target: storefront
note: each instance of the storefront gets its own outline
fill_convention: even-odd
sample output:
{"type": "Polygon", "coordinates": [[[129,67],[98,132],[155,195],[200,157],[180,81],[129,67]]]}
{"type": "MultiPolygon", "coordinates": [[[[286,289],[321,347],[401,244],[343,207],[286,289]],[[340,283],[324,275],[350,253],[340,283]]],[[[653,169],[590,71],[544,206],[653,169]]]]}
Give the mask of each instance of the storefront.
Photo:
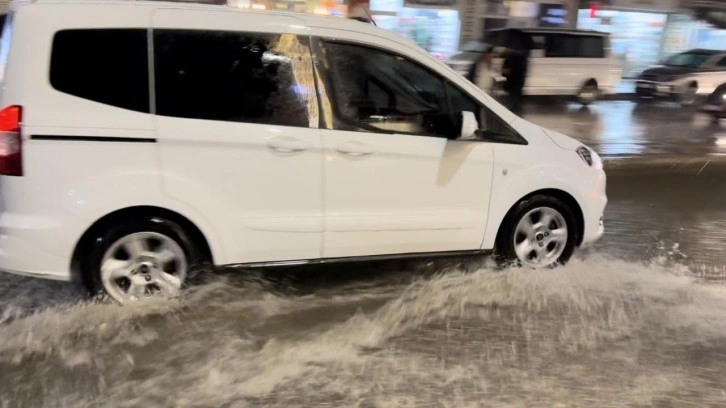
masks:
{"type": "Polygon", "coordinates": [[[455,1],[444,0],[370,0],[370,7],[372,16],[378,26],[396,33],[415,42],[436,57],[443,60],[447,58],[458,50],[460,15],[455,1]]]}
{"type": "Polygon", "coordinates": [[[496,0],[370,0],[371,13],[378,26],[388,29],[414,41],[438,58],[445,59],[457,52],[470,41],[478,41],[482,39],[486,30],[505,27],[568,27],[574,24],[574,8],[568,6],[573,3],[567,0],[540,0],[532,1],[496,0]]]}
{"type": "Polygon", "coordinates": [[[623,77],[635,77],[638,72],[649,65],[657,63],[662,58],[662,43],[669,14],[662,12],[651,12],[620,10],[602,9],[594,11],[590,9],[581,9],[578,13],[577,28],[610,33],[612,53],[623,61],[623,77]]]}
{"type": "Polygon", "coordinates": [[[663,45],[663,55],[665,56],[695,48],[716,49],[726,49],[726,30],[717,28],[707,23],[696,20],[691,16],[687,14],[674,14],[669,17],[665,32],[665,37],[663,45]]]}
{"type": "Polygon", "coordinates": [[[633,77],[649,65],[656,64],[668,55],[694,48],[726,49],[726,30],[717,29],[708,24],[695,20],[688,12],[681,9],[678,0],[600,0],[602,1],[582,2],[577,17],[577,28],[611,33],[611,41],[614,54],[623,60],[623,77],[633,77]]]}
{"type": "Polygon", "coordinates": [[[479,41],[483,36],[485,31],[498,28],[509,27],[569,27],[574,24],[575,19],[570,6],[573,2],[566,0],[542,0],[524,1],[502,0],[462,0],[461,4],[462,16],[462,23],[460,44],[465,44],[470,41],[479,41]]]}

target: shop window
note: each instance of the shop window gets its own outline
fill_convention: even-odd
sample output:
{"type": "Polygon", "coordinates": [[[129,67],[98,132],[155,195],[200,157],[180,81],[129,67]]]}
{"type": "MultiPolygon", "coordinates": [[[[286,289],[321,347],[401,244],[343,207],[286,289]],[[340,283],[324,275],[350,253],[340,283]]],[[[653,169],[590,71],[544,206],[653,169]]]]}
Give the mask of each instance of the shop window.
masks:
{"type": "Polygon", "coordinates": [[[158,115],[185,118],[300,127],[317,127],[317,107],[310,50],[306,39],[289,34],[271,34],[191,30],[154,30],[156,103],[158,115]]]}

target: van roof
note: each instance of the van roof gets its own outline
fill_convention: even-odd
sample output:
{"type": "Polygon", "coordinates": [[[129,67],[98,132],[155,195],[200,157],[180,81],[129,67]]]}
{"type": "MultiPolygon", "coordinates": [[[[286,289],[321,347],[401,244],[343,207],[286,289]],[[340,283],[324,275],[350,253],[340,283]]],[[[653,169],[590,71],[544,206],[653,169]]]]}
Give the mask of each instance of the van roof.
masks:
{"type": "Polygon", "coordinates": [[[234,13],[241,13],[258,14],[262,16],[285,16],[295,18],[310,28],[329,28],[370,34],[411,46],[416,46],[415,42],[396,34],[391,31],[380,28],[372,24],[348,18],[333,16],[325,16],[308,13],[272,10],[259,10],[236,7],[228,4],[226,0],[13,0],[11,4],[11,10],[25,5],[36,4],[99,5],[136,7],[154,9],[163,8],[189,10],[210,10],[234,13]],[[224,4],[217,4],[222,1],[224,4]]]}
{"type": "Polygon", "coordinates": [[[41,4],[96,5],[145,7],[152,8],[165,8],[199,10],[210,10],[231,12],[238,13],[252,13],[264,15],[285,15],[312,21],[320,20],[325,21],[333,19],[336,20],[342,20],[354,27],[369,25],[360,21],[352,19],[332,16],[324,16],[307,13],[275,10],[260,10],[236,7],[228,4],[227,0],[12,0],[10,5],[41,4]]]}

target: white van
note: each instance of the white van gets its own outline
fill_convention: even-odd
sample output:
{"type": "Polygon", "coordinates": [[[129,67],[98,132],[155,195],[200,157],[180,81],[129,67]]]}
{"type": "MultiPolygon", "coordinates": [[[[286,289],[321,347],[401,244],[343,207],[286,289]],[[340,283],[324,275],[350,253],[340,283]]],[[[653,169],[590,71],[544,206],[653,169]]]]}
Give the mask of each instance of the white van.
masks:
{"type": "Polygon", "coordinates": [[[94,293],[105,292],[120,302],[179,291],[191,267],[207,264],[278,265],[424,255],[474,254],[495,249],[502,259],[542,268],[567,261],[576,247],[593,242],[602,235],[606,177],[599,156],[575,140],[520,119],[415,44],[369,24],[346,19],[282,13],[241,11],[233,7],[169,2],[37,0],[13,2],[3,35],[0,56],[3,70],[0,121],[0,183],[2,202],[0,221],[0,270],[56,280],[79,280],[94,293]]]}
{"type": "MultiPolygon", "coordinates": [[[[621,80],[622,62],[612,55],[609,34],[592,31],[554,28],[504,28],[489,31],[488,33],[502,36],[502,32],[508,30],[520,30],[532,38],[535,47],[530,52],[528,73],[524,90],[524,95],[547,96],[557,95],[573,96],[582,104],[587,105],[597,100],[600,96],[614,93],[616,87],[621,80]]],[[[462,52],[451,57],[446,63],[463,75],[467,74],[478,57],[487,47],[483,42],[473,42],[466,45],[462,52]]],[[[495,72],[501,65],[502,61],[499,59],[494,62],[495,72]]],[[[496,85],[489,89],[497,90],[496,85]]]]}

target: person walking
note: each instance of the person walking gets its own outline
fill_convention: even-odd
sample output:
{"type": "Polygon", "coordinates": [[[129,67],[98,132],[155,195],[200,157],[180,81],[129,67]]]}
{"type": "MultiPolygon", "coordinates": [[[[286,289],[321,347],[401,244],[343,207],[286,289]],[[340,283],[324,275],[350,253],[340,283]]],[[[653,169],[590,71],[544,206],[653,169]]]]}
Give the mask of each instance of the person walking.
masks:
{"type": "Polygon", "coordinates": [[[472,65],[468,73],[467,78],[478,87],[486,92],[491,94],[493,82],[495,77],[492,67],[492,60],[495,56],[494,47],[490,46],[482,53],[472,65]]]}
{"type": "Polygon", "coordinates": [[[518,115],[522,113],[522,103],[523,91],[526,81],[528,66],[528,51],[508,49],[504,54],[504,59],[502,67],[502,74],[505,78],[505,89],[509,95],[510,105],[509,107],[512,112],[518,115]]]}

